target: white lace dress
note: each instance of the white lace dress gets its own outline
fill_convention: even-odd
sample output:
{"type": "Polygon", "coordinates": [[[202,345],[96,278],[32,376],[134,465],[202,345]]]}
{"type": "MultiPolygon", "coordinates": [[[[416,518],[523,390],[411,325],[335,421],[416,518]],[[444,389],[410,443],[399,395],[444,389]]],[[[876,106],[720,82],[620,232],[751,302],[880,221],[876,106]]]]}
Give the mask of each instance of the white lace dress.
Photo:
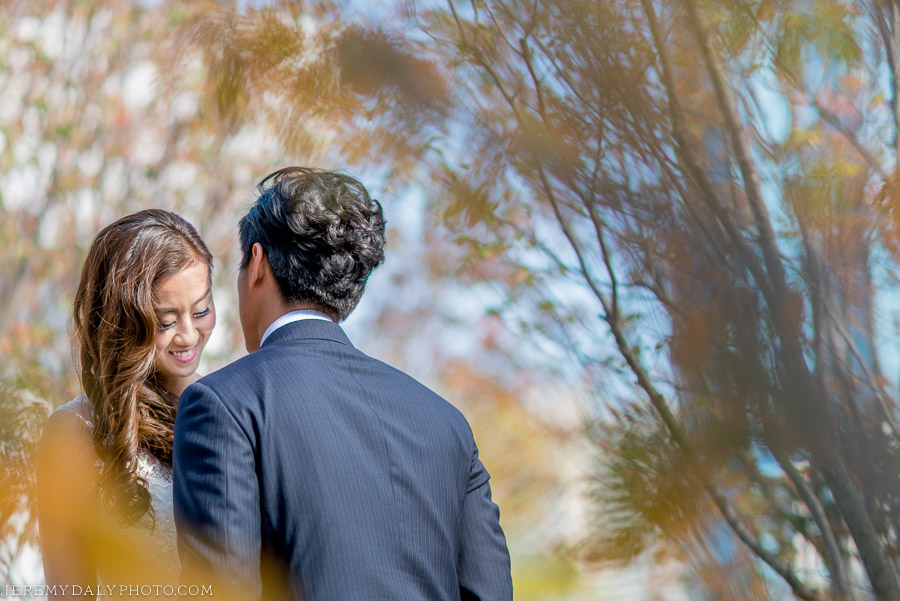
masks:
{"type": "MultiPolygon", "coordinates": [[[[98,579],[101,586],[102,598],[128,597],[153,598],[157,597],[166,598],[171,589],[164,588],[177,585],[180,569],[178,554],[173,504],[173,482],[171,470],[150,453],[142,450],[138,458],[137,471],[147,482],[156,523],[147,513],[134,525],[126,526],[119,523],[110,515],[101,515],[102,524],[113,536],[112,541],[128,541],[124,548],[115,544],[109,549],[100,549],[98,564],[98,579]],[[128,585],[144,584],[144,589],[137,596],[128,585]]],[[[92,407],[86,396],[83,395],[59,407],[57,411],[69,411],[77,415],[92,429],[92,407]]],[[[97,465],[102,467],[102,462],[98,459],[97,465]]]]}

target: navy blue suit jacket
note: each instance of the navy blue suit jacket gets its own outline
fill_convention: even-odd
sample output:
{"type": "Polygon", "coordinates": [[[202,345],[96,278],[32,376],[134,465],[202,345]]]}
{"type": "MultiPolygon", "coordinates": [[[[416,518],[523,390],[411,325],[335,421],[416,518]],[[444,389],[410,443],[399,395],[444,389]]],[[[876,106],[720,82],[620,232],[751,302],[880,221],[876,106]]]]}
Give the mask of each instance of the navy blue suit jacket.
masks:
{"type": "Polygon", "coordinates": [[[414,379],[356,350],[337,324],[320,320],[304,320],[275,329],[261,349],[204,378],[186,389],[180,400],[175,428],[174,465],[175,509],[183,583],[212,581],[237,599],[307,599],[312,601],[443,600],[473,599],[508,600],[512,598],[509,556],[496,505],[491,500],[489,476],[479,459],[470,427],[458,410],[414,379]]]}

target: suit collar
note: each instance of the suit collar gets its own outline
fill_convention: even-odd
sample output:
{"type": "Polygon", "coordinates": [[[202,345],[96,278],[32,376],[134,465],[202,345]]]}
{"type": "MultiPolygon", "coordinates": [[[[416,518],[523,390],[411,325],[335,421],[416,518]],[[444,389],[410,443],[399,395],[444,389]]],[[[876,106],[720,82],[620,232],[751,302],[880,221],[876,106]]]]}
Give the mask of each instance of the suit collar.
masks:
{"type": "Polygon", "coordinates": [[[265,348],[276,344],[307,339],[317,339],[328,340],[352,346],[352,344],[340,326],[334,322],[315,319],[308,319],[289,323],[273,331],[266,339],[261,348],[265,348]]]}
{"type": "Polygon", "coordinates": [[[313,309],[301,309],[290,311],[280,316],[271,323],[263,334],[260,346],[262,346],[269,336],[277,329],[295,321],[299,321],[305,319],[321,319],[327,321],[333,321],[330,317],[323,312],[313,309]]]}

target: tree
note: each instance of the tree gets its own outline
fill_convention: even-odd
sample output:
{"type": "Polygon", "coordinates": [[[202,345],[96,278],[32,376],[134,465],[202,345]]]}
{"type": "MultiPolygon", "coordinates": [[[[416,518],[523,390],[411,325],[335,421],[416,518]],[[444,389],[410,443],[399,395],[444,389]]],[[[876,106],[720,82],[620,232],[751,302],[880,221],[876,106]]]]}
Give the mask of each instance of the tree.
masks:
{"type": "MultiPolygon", "coordinates": [[[[465,4],[449,1],[445,7],[408,5],[406,35],[362,27],[336,28],[324,90],[366,112],[362,127],[390,131],[360,147],[342,145],[346,157],[379,159],[418,179],[468,254],[458,273],[503,282],[510,295],[498,313],[560,343],[579,360],[596,393],[587,413],[610,412],[590,431],[607,460],[598,476],[604,524],[592,551],[604,558],[631,558],[660,540],[729,576],[719,592],[734,597],[767,596],[766,585],[779,582],[799,599],[856,599],[860,585],[877,599],[898,599],[896,390],[885,382],[878,353],[885,321],[875,303],[896,285],[889,271],[898,256],[896,217],[898,18],[895,4],[875,2],[672,2],[494,1],[465,4]],[[742,546],[718,544],[724,526],[742,546]],[[828,579],[818,583],[813,573],[820,564],[828,579]],[[812,567],[801,565],[809,551],[815,556],[812,567]]],[[[310,86],[284,88],[285,82],[307,81],[301,61],[266,64],[251,43],[241,50],[264,68],[254,76],[288,105],[304,102],[310,86]]]]}
{"type": "MultiPolygon", "coordinates": [[[[97,2],[7,2],[0,27],[1,84],[0,157],[4,184],[0,198],[0,356],[0,566],[8,583],[37,583],[41,575],[23,571],[23,548],[36,545],[32,457],[47,411],[81,392],[71,363],[67,323],[81,262],[96,231],[122,214],[152,206],[175,210],[195,224],[215,255],[214,290],[218,311],[217,333],[204,354],[204,373],[239,357],[243,348],[234,295],[236,223],[260,177],[283,164],[336,164],[339,151],[347,168],[362,169],[380,148],[390,148],[391,159],[373,165],[402,180],[411,177],[423,139],[408,134],[420,123],[437,120],[442,110],[442,84],[432,64],[415,57],[415,46],[363,27],[348,27],[330,3],[301,6],[291,1],[263,8],[253,2],[240,13],[213,2],[97,2]],[[404,124],[400,130],[380,129],[387,116],[404,124]]],[[[453,319],[432,298],[451,306],[461,293],[443,266],[445,248],[435,244],[434,218],[422,215],[425,241],[394,225],[421,213],[403,206],[393,185],[378,193],[389,216],[390,261],[373,276],[353,339],[362,346],[381,345],[376,354],[429,382],[465,408],[475,429],[485,433],[481,456],[489,463],[511,541],[526,532],[524,560],[517,562],[517,594],[525,599],[574,590],[578,585],[571,558],[552,556],[553,539],[534,535],[535,524],[552,523],[562,478],[547,469],[547,453],[562,453],[561,433],[544,431],[535,417],[513,402],[507,388],[535,386],[512,373],[501,383],[489,362],[490,350],[464,360],[440,350],[468,324],[445,327],[453,319]],[[409,296],[416,291],[426,292],[413,313],[409,296]],[[500,458],[512,447],[516,458],[500,458]],[[380,296],[376,287],[390,277],[380,296]]],[[[131,556],[98,532],[98,553],[112,552],[126,574],[132,574],[131,556]]],[[[496,318],[469,317],[495,325],[496,318]]],[[[481,342],[469,329],[473,347],[481,342]]]]}
{"type": "Polygon", "coordinates": [[[897,390],[883,375],[878,348],[897,332],[884,327],[892,306],[878,304],[896,285],[898,125],[898,10],[895,3],[634,1],[610,3],[572,1],[528,2],[497,0],[411,10],[451,93],[443,120],[429,122],[447,137],[433,139],[419,156],[440,188],[433,201],[470,252],[465,270],[484,269],[503,280],[516,304],[531,298],[539,318],[528,321],[577,355],[613,418],[592,430],[608,461],[598,475],[604,525],[592,549],[603,558],[630,558],[662,539],[705,566],[718,562],[731,575],[719,594],[743,598],[777,595],[779,584],[800,599],[900,599],[897,556],[898,517],[897,390]],[[826,578],[821,582],[801,560],[811,549],[826,578]],[[741,547],[713,543],[725,526],[741,547]],[[732,561],[742,554],[755,559],[741,576],[732,561]]]}

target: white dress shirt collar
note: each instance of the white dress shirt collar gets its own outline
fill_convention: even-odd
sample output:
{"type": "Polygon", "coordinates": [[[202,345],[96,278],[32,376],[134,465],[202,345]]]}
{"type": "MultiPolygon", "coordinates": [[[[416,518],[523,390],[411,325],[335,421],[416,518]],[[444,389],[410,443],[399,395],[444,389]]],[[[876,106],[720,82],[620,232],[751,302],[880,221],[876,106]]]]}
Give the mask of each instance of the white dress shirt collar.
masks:
{"type": "Polygon", "coordinates": [[[289,312],[279,317],[268,326],[263,335],[260,342],[260,347],[264,344],[266,340],[274,331],[283,326],[293,322],[310,319],[317,319],[332,322],[334,321],[326,314],[320,311],[312,309],[302,309],[289,312]]]}

